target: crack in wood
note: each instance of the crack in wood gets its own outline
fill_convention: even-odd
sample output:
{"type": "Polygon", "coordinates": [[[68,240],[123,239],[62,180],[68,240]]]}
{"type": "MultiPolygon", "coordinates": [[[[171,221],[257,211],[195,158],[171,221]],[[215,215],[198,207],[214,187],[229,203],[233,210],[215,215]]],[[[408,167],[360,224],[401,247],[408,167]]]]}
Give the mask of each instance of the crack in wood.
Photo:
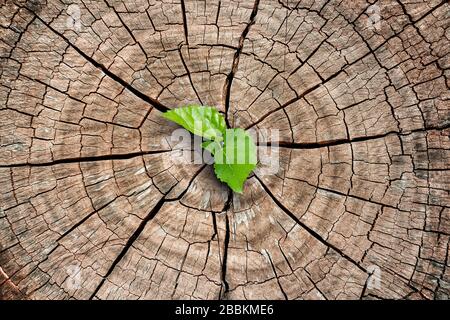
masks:
{"type": "Polygon", "coordinates": [[[426,6],[395,1],[382,17],[387,24],[395,17],[391,30],[383,29],[373,34],[363,27],[369,2],[351,9],[340,3],[311,4],[310,8],[281,1],[261,5],[259,0],[246,5],[221,1],[211,6],[205,2],[195,7],[183,0],[179,3],[157,3],[131,11],[104,0],[97,9],[82,2],[94,21],[83,21],[83,31],[72,41],[62,25],[65,14],[40,11],[40,6],[23,5],[21,10],[11,7],[10,25],[5,28],[5,71],[1,76],[5,105],[2,111],[0,182],[2,204],[0,210],[0,295],[9,282],[28,297],[95,298],[142,298],[152,292],[152,297],[233,299],[261,297],[294,298],[380,298],[439,299],[448,297],[448,267],[450,236],[448,217],[448,123],[446,106],[449,83],[442,40],[430,37],[428,33],[449,28],[444,18],[447,1],[426,6]],[[241,95],[242,103],[261,110],[245,110],[252,120],[244,125],[248,130],[270,119],[281,110],[287,133],[280,141],[258,142],[258,146],[278,147],[290,156],[286,168],[266,180],[255,174],[255,179],[261,186],[261,194],[251,192],[246,201],[224,191],[199,175],[204,170],[165,162],[167,150],[142,151],[147,127],[165,126],[152,118],[151,110],[168,111],[165,101],[206,100],[205,90],[219,91],[215,101],[224,105],[227,125],[230,126],[236,74],[248,59],[268,70],[267,83],[251,83],[252,71],[238,79],[249,82],[249,91],[241,95]],[[63,267],[69,261],[85,263],[88,276],[95,278],[95,288],[82,291],[67,289],[63,267]],[[112,67],[116,57],[123,59],[125,70],[148,75],[158,89],[156,99],[112,67]],[[158,246],[137,264],[125,258],[138,244],[153,220],[161,230],[147,237],[158,246]],[[294,236],[296,227],[326,253],[302,266],[308,255],[299,255],[288,246],[311,245],[294,236]],[[315,139],[295,140],[305,115],[296,120],[295,102],[311,112],[315,139]],[[319,79],[301,89],[286,80],[304,66],[313,69],[319,79]],[[277,222],[266,209],[267,219],[253,220],[246,215],[265,207],[259,202],[264,196],[283,218],[277,222]],[[95,152],[55,153],[53,149],[65,144],[64,138],[75,139],[75,146],[84,147],[85,138],[95,152]],[[138,284],[131,290],[117,281],[119,266],[126,261],[138,284]],[[342,134],[319,136],[319,122],[326,119],[327,129],[333,132],[333,119],[342,116],[342,134]],[[373,263],[384,273],[381,290],[368,287],[372,273],[366,272],[373,263]],[[203,210],[195,203],[182,203],[189,190],[203,204],[216,197],[215,209],[203,210]],[[85,129],[84,122],[112,128],[104,133],[65,129],[77,125],[85,129]],[[338,79],[360,77],[354,88],[328,88],[338,79]],[[268,234],[258,249],[252,248],[269,225],[280,231],[280,239],[268,234]],[[74,103],[83,116],[72,121],[61,111],[74,103]],[[94,70],[92,74],[76,66],[61,79],[61,70],[72,67],[70,57],[94,70]],[[101,267],[93,266],[97,251],[109,253],[101,267]],[[162,212],[181,222],[182,229],[163,222],[162,212]],[[261,278],[254,274],[253,256],[262,259],[261,278]],[[198,67],[197,52],[207,50],[206,67],[198,67]],[[96,37],[92,56],[83,44],[90,36],[96,37]],[[324,91],[334,109],[313,96],[324,91]],[[125,61],[130,49],[144,62],[125,61]],[[103,109],[88,112],[98,99],[104,99],[103,109]],[[80,94],[73,91],[73,85],[93,86],[80,94]],[[188,78],[187,88],[175,88],[174,82],[188,78]],[[144,106],[142,110],[127,100],[127,93],[144,106]],[[227,49],[232,69],[223,69],[227,49]],[[236,222],[241,218],[241,228],[249,233],[236,233],[236,222]],[[276,91],[280,79],[287,81],[287,88],[276,91]],[[272,46],[256,53],[258,42],[272,46]],[[122,148],[138,139],[140,148],[122,148]],[[218,86],[212,87],[212,77],[222,77],[218,86]],[[122,132],[139,131],[131,140],[122,132]],[[53,131],[65,132],[59,143],[53,131]],[[108,95],[109,83],[120,88],[108,95]],[[141,198],[158,195],[151,204],[141,198]],[[101,71],[100,82],[89,81],[101,71]],[[43,47],[28,47],[33,39],[43,47]],[[273,99],[271,108],[265,108],[266,99],[273,99]],[[69,254],[60,262],[60,249],[69,254]],[[293,55],[294,66],[289,69],[289,55],[293,55]],[[297,30],[309,34],[296,39],[297,30]],[[119,241],[120,251],[109,250],[119,241]],[[144,167],[134,166],[141,156],[144,167]],[[343,213],[335,213],[335,203],[340,206],[343,213]],[[112,33],[103,38],[102,27],[112,33]],[[319,37],[315,43],[307,43],[313,36],[319,37]],[[340,36],[348,43],[335,43],[340,36]],[[52,157],[35,157],[45,152],[52,157]],[[139,279],[138,272],[145,272],[144,279],[139,279]],[[279,62],[274,53],[284,56],[279,62]],[[97,222],[105,231],[95,229],[97,222]],[[93,168],[86,174],[81,168],[93,168]],[[327,61],[319,60],[328,53],[327,61]],[[159,282],[152,278],[162,276],[159,282]]]}
{"type": "Polygon", "coordinates": [[[157,151],[146,151],[136,152],[121,154],[116,154],[95,156],[91,156],[83,157],[59,159],[50,162],[32,163],[28,163],[6,164],[0,164],[0,168],[40,167],[50,166],[60,164],[78,163],[87,162],[105,161],[122,160],[130,159],[141,156],[145,155],[160,154],[164,153],[173,152],[173,150],[159,150],[157,151]]]}
{"type": "Polygon", "coordinates": [[[251,26],[255,23],[255,19],[257,14],[260,0],[255,0],[251,14],[249,23],[247,24],[242,33],[239,40],[239,45],[235,53],[233,58],[232,67],[230,72],[227,76],[223,89],[224,104],[225,110],[225,118],[228,128],[232,127],[229,121],[230,97],[231,93],[231,88],[235,73],[236,73],[238,68],[241,52],[242,52],[246,36],[250,30],[251,26]]]}
{"type": "Polygon", "coordinates": [[[320,236],[317,232],[313,230],[298,219],[290,210],[285,207],[271,191],[261,180],[256,174],[255,177],[266,192],[279,208],[300,226],[310,234],[316,239],[327,247],[332,249],[354,265],[363,272],[367,273],[367,270],[358,263],[353,259],[344,253],[344,252],[328,242],[320,236]]]}
{"type": "Polygon", "coordinates": [[[136,96],[149,104],[159,111],[162,112],[168,111],[170,109],[157,100],[147,95],[136,89],[130,84],[121,78],[110,71],[102,64],[96,61],[83,52],[82,50],[73,44],[62,34],[56,30],[50,25],[45,22],[43,19],[33,12],[32,12],[40,22],[50,29],[50,30],[61,38],[69,45],[79,54],[88,61],[94,66],[102,71],[102,72],[115,81],[120,84],[131,92],[136,96]]]}

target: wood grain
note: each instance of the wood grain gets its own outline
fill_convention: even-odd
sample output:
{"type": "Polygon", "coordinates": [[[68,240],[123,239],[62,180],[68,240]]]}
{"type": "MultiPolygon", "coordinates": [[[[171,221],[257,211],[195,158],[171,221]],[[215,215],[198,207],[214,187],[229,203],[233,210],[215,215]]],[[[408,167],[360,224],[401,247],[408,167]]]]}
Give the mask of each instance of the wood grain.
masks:
{"type": "Polygon", "coordinates": [[[445,1],[378,0],[374,1],[162,0],[49,1],[3,1],[0,8],[0,299],[450,299],[450,5],[445,1]],[[228,125],[257,131],[279,130],[278,140],[265,135],[262,140],[278,147],[279,169],[271,174],[257,169],[247,182],[243,195],[234,194],[216,179],[211,165],[181,162],[180,153],[170,135],[178,127],[162,118],[160,112],[192,103],[216,106],[226,117],[228,125]],[[370,5],[380,7],[380,25],[371,27],[370,5]]]}

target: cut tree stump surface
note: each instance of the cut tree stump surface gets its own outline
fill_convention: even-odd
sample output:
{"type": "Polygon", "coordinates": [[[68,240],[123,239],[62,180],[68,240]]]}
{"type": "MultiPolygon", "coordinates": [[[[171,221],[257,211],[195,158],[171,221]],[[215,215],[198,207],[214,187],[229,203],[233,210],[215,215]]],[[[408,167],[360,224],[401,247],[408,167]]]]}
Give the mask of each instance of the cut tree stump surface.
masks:
{"type": "Polygon", "coordinates": [[[55,1],[5,1],[0,6],[0,299],[403,299],[450,299],[450,102],[450,6],[446,1],[428,0],[344,1],[193,0],[83,1],[72,4],[55,1]],[[280,137],[275,141],[268,135],[262,139],[278,145],[279,169],[269,175],[258,168],[246,183],[243,195],[231,194],[226,186],[218,182],[210,165],[182,163],[171,134],[178,127],[161,117],[161,111],[190,104],[212,105],[225,114],[229,125],[264,132],[277,129],[280,137]],[[380,10],[375,22],[372,3],[380,10]]]}

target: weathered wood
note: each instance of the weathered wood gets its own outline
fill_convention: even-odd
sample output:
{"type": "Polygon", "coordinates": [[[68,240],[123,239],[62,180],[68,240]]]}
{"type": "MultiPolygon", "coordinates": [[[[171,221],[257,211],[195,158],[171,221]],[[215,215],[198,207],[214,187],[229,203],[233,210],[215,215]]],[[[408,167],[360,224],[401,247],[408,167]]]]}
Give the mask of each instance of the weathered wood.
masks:
{"type": "Polygon", "coordinates": [[[450,5],[445,1],[413,1],[401,0],[359,1],[175,0],[126,2],[117,0],[60,2],[13,0],[0,5],[0,299],[381,299],[448,299],[450,295],[450,5]],[[279,158],[277,172],[266,172],[261,165],[246,183],[243,195],[232,194],[226,186],[218,182],[210,165],[179,161],[185,154],[170,137],[177,126],[161,118],[161,111],[191,103],[215,106],[226,115],[228,124],[260,132],[259,143],[271,142],[279,158]],[[279,137],[274,138],[265,131],[277,129],[279,137]]]}

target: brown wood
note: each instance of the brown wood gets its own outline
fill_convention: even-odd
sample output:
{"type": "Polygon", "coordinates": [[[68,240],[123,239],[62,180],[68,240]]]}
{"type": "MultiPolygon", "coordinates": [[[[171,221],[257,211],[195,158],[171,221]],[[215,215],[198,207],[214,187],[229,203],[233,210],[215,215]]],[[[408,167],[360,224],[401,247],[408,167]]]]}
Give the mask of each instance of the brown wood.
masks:
{"type": "Polygon", "coordinates": [[[447,1],[382,0],[375,3],[380,9],[379,26],[373,27],[369,1],[313,1],[224,0],[204,1],[81,1],[69,6],[59,1],[5,1],[0,8],[0,299],[378,299],[448,299],[450,295],[450,7],[447,1]],[[191,103],[213,105],[226,114],[228,124],[262,132],[266,129],[279,129],[278,143],[280,166],[277,173],[265,174],[259,167],[246,183],[243,195],[233,194],[215,178],[212,166],[175,161],[180,152],[170,138],[177,126],[161,118],[161,111],[191,103]]]}

